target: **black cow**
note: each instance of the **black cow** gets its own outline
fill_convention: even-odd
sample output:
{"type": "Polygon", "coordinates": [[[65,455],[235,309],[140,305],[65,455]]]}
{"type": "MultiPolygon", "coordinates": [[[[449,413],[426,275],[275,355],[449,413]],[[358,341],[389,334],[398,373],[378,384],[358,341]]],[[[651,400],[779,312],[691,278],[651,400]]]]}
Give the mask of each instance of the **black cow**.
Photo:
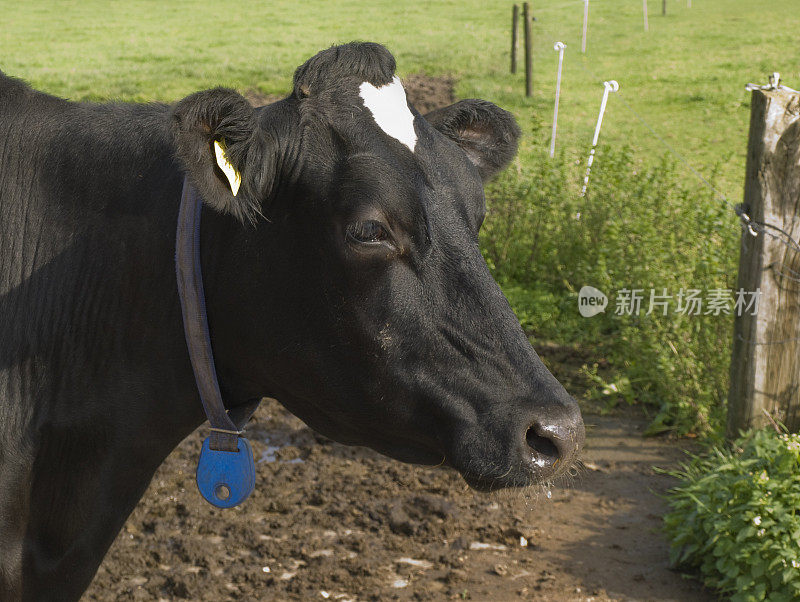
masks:
{"type": "Polygon", "coordinates": [[[184,174],[205,199],[201,243],[210,330],[224,400],[233,409],[263,396],[275,397],[318,432],[346,444],[365,445],[404,462],[452,465],[478,490],[523,486],[556,476],[569,467],[583,444],[584,430],[577,404],[540,362],[481,256],[476,238],[485,213],[482,184],[515,155],[519,130],[510,114],[482,100],[466,100],[423,116],[408,105],[390,53],[379,44],[355,43],[324,50],[296,70],[292,94],[283,100],[255,110],[235,91],[219,88],[194,94],[173,105],[72,103],[37,91],[0,73],[0,599],[76,599],[87,586],[112,541],[161,462],[204,419],[185,343],[173,261],[177,213],[184,174]]]}

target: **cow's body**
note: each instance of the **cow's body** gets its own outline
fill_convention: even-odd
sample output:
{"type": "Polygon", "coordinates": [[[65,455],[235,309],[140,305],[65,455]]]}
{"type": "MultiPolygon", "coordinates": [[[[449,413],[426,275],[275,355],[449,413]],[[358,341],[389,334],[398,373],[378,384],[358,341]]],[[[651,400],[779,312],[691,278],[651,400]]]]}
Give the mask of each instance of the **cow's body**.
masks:
{"type": "Polygon", "coordinates": [[[0,251],[0,523],[0,600],[13,599],[23,581],[27,584],[26,598],[77,597],[87,586],[104,551],[143,492],[158,465],[174,446],[203,420],[184,341],[173,266],[174,232],[182,177],[167,132],[168,106],[78,105],[30,91],[19,82],[0,76],[0,251]]]}
{"type": "Polygon", "coordinates": [[[169,451],[204,420],[184,339],[173,261],[178,202],[185,173],[208,203],[201,227],[202,260],[211,334],[223,396],[229,408],[263,396],[276,397],[317,430],[346,443],[365,444],[402,460],[434,464],[444,460],[480,488],[522,485],[556,474],[572,461],[583,440],[583,428],[574,403],[538,361],[480,257],[475,238],[483,205],[461,206],[451,200],[466,195],[482,201],[477,173],[494,173],[512,157],[496,135],[484,149],[481,129],[471,133],[464,128],[501,110],[486,104],[428,118],[444,137],[416,113],[400,141],[379,119],[381,92],[395,70],[390,54],[377,45],[351,45],[323,52],[298,70],[293,96],[255,112],[233,91],[217,90],[191,96],[175,106],[72,103],[31,90],[25,83],[0,75],[0,599],[77,599],[90,581],[110,543],[169,451]],[[358,105],[358,81],[373,82],[375,122],[349,108],[331,118],[326,109],[341,98],[327,89],[331,69],[345,70],[358,105]],[[206,151],[214,135],[226,139],[232,164],[242,171],[242,191],[236,197],[206,151]],[[379,146],[362,136],[365,124],[378,122],[379,146]],[[360,120],[355,135],[344,129],[351,116],[360,120]],[[320,124],[332,120],[337,133],[330,136],[320,124]],[[376,191],[351,208],[367,188],[376,191]],[[488,403],[498,390],[506,402],[488,403]],[[475,325],[493,315],[490,329],[475,325]],[[254,227],[241,224],[264,213],[254,227]]]}

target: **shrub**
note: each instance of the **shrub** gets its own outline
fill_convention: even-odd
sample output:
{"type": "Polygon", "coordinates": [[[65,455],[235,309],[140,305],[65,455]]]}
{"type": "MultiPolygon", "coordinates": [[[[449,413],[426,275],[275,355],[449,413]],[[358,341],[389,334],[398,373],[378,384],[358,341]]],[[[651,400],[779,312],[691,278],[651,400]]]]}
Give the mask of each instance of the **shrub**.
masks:
{"type": "Polygon", "coordinates": [[[666,531],[671,540],[671,560],[675,566],[698,567],[707,585],[718,589],[735,601],[766,600],[779,601],[800,599],[800,435],[779,435],[772,431],[763,430],[753,432],[736,442],[732,451],[714,447],[706,456],[696,457],[679,471],[671,473],[682,481],[667,494],[670,510],[664,518],[666,531]]]}
{"type": "Polygon", "coordinates": [[[487,219],[481,234],[484,253],[524,325],[537,335],[562,342],[596,345],[612,365],[609,385],[624,385],[627,400],[658,407],[650,432],[714,432],[721,422],[728,382],[732,318],[728,316],[662,315],[617,316],[611,304],[604,313],[587,320],[577,312],[577,293],[583,285],[591,285],[610,295],[621,288],[665,289],[674,296],[680,289],[733,289],[735,284],[739,229],[734,213],[705,189],[695,184],[666,159],[651,168],[638,165],[630,148],[615,152],[605,148],[597,156],[587,197],[578,196],[584,167],[548,157],[544,150],[524,159],[529,172],[510,170],[487,189],[487,219]]]}

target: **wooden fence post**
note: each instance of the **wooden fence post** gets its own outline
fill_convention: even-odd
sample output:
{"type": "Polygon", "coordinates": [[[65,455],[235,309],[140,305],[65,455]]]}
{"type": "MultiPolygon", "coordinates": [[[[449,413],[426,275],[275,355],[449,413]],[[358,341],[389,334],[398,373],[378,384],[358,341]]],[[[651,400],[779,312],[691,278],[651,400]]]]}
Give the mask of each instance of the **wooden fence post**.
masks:
{"type": "Polygon", "coordinates": [[[528,2],[523,2],[523,9],[525,56],[526,97],[531,97],[533,94],[533,66],[532,43],[532,29],[531,25],[532,15],[530,11],[530,7],[528,2]]]}
{"type": "Polygon", "coordinates": [[[666,0],[662,0],[662,16],[666,16],[666,0]]]}
{"type": "Polygon", "coordinates": [[[510,73],[515,74],[517,70],[518,31],[519,11],[519,5],[514,3],[512,11],[512,20],[511,43],[511,56],[510,73]]]}
{"type": "Polygon", "coordinates": [[[763,427],[769,420],[765,412],[783,423],[793,432],[800,430],[800,253],[785,236],[771,227],[779,228],[796,241],[800,237],[800,94],[781,89],[771,90],[755,89],[752,95],[743,210],[753,220],[773,227],[755,226],[759,234],[755,237],[745,228],[742,235],[737,290],[761,291],[757,313],[747,312],[735,317],[728,407],[727,436],[734,439],[742,429],[763,427]]]}
{"type": "Polygon", "coordinates": [[[584,13],[583,20],[582,35],[581,52],[584,53],[586,52],[586,45],[588,22],[589,0],[584,0],[584,13]]]}

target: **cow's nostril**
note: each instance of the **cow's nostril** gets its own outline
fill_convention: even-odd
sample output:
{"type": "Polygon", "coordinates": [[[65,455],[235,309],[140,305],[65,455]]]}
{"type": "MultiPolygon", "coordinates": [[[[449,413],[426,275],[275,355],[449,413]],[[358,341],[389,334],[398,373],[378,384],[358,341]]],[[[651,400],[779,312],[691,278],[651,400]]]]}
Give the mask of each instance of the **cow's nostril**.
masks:
{"type": "Polygon", "coordinates": [[[537,463],[542,463],[548,465],[554,464],[558,459],[560,454],[558,449],[554,442],[550,439],[541,435],[536,432],[536,426],[531,426],[526,433],[526,441],[528,446],[535,452],[534,459],[537,463]]]}

